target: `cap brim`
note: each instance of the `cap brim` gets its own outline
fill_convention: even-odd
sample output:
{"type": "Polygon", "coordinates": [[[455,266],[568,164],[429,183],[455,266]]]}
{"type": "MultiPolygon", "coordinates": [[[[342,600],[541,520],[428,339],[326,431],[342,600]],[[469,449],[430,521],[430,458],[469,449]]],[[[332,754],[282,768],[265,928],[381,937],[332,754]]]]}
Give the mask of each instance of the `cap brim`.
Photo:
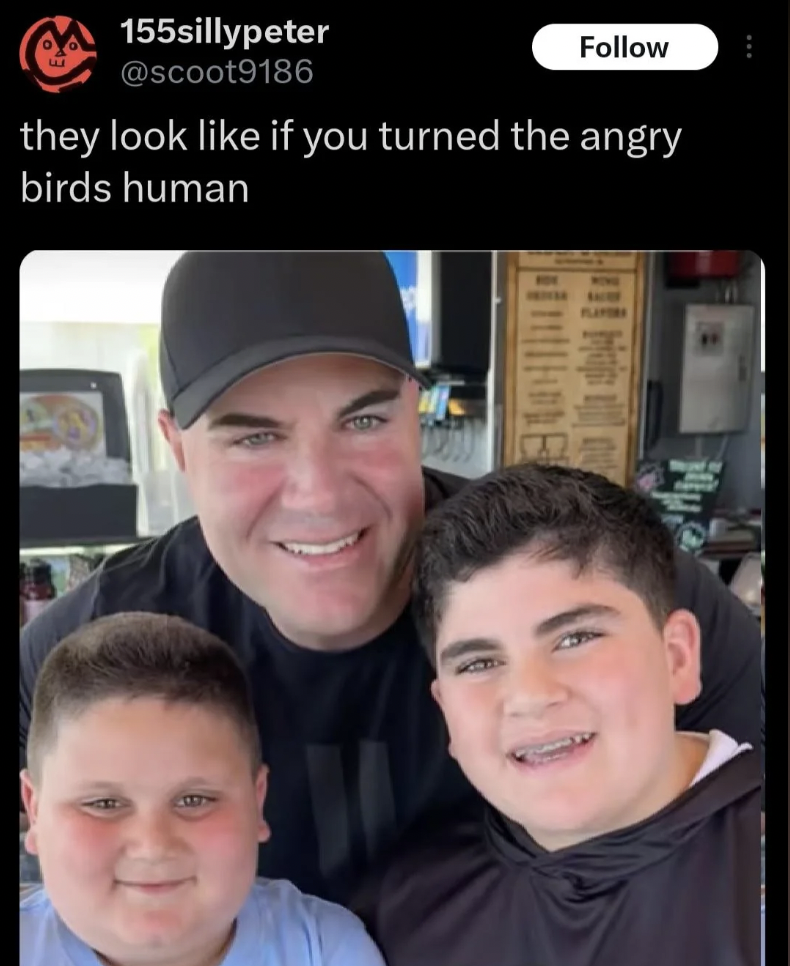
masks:
{"type": "Polygon", "coordinates": [[[398,354],[377,343],[354,339],[296,337],[254,346],[226,358],[196,379],[172,400],[172,411],[177,423],[183,429],[187,428],[199,418],[213,402],[238,382],[255,371],[295,357],[325,354],[351,355],[372,360],[394,369],[415,380],[424,388],[431,388],[431,382],[427,375],[398,354]]]}

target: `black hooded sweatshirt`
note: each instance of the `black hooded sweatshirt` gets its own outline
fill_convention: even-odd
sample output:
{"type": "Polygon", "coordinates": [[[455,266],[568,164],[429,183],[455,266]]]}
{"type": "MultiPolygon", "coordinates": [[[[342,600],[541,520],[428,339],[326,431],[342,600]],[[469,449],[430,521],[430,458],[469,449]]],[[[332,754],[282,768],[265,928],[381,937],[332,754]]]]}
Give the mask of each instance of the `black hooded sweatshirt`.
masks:
{"type": "Polygon", "coordinates": [[[654,816],[634,826],[555,852],[546,852],[520,827],[489,808],[482,818],[434,832],[399,855],[376,884],[371,883],[355,905],[390,966],[759,966],[761,942],[760,899],[760,757],[748,749],[723,764],[654,816]]]}

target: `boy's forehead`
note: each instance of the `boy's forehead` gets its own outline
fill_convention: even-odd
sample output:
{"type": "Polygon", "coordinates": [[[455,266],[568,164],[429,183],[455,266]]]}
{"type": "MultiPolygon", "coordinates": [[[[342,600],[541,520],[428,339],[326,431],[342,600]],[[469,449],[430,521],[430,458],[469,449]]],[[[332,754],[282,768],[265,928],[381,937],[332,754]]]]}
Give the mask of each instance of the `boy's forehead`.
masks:
{"type": "Polygon", "coordinates": [[[459,624],[469,624],[479,630],[482,624],[493,630],[502,625],[535,625],[558,614],[584,605],[599,604],[618,612],[635,616],[643,612],[648,617],[646,605],[613,571],[599,564],[594,564],[581,568],[577,562],[564,560],[548,560],[522,555],[513,555],[489,567],[482,568],[468,579],[451,583],[447,590],[439,628],[440,644],[448,629],[455,630],[459,624]]]}
{"type": "Polygon", "coordinates": [[[447,596],[448,602],[459,602],[482,593],[497,593],[506,599],[515,585],[527,590],[531,587],[547,587],[558,593],[563,592],[574,593],[581,587],[595,586],[602,592],[630,592],[623,579],[602,561],[593,559],[583,564],[575,560],[540,556],[539,554],[513,553],[491,565],[479,568],[468,578],[451,582],[447,596]]]}
{"type": "Polygon", "coordinates": [[[119,766],[129,755],[137,754],[154,757],[170,744],[195,757],[214,758],[233,747],[244,746],[239,731],[228,715],[210,705],[198,705],[186,702],[170,701],[154,696],[112,696],[97,699],[81,708],[64,709],[55,720],[50,742],[45,751],[45,758],[78,758],[86,767],[103,755],[107,761],[117,754],[119,766]]]}

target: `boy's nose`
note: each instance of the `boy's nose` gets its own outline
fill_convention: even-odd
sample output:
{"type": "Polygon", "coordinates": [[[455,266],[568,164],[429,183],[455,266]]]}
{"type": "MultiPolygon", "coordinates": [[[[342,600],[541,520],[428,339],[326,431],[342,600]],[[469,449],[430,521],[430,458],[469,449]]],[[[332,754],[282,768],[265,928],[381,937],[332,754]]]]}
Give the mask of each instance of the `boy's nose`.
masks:
{"type": "Polygon", "coordinates": [[[127,839],[126,852],[129,857],[149,861],[165,858],[177,851],[179,840],[172,817],[159,814],[145,815],[139,814],[130,820],[127,829],[127,839]]]}
{"type": "Polygon", "coordinates": [[[512,716],[539,716],[545,709],[568,700],[569,690],[567,686],[556,674],[547,661],[536,659],[525,661],[510,670],[504,683],[503,706],[504,714],[512,716]]]}

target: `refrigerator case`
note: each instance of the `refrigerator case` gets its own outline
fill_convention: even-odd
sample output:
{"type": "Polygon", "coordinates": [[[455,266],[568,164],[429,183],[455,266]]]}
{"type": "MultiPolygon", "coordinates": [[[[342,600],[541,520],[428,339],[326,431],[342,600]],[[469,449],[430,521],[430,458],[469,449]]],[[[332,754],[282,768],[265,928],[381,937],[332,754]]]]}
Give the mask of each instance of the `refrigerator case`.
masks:
{"type": "Polygon", "coordinates": [[[121,375],[101,371],[40,369],[20,371],[20,547],[119,543],[136,538],[138,489],[131,479],[131,447],[121,375]],[[47,455],[60,458],[61,465],[67,465],[73,455],[73,466],[78,466],[80,457],[106,459],[109,466],[128,468],[128,473],[118,474],[118,482],[90,482],[80,486],[79,479],[66,480],[72,485],[44,485],[25,482],[31,478],[23,469],[29,454],[41,453],[43,466],[47,455]]]}

